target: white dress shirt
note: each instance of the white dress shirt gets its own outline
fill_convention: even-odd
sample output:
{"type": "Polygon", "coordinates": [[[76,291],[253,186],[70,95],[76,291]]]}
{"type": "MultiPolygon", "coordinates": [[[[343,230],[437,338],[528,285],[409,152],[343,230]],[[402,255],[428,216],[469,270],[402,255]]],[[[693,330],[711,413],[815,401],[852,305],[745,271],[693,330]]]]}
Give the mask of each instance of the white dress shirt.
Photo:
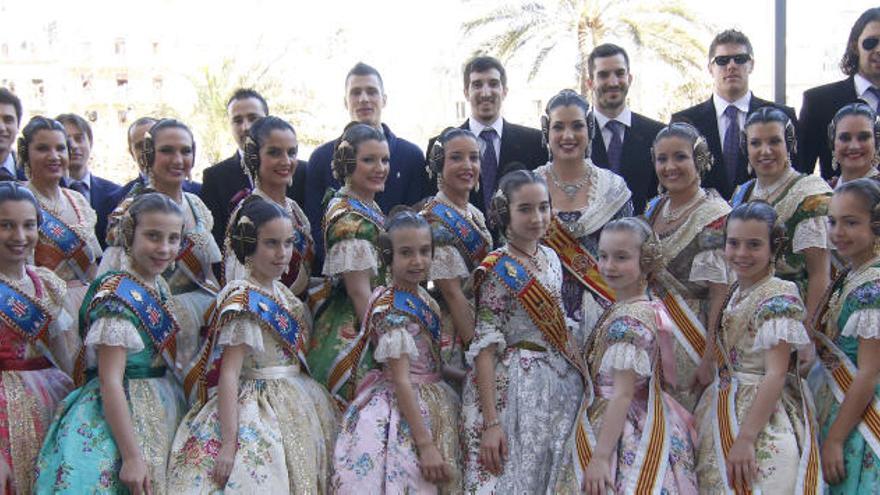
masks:
{"type": "MultiPolygon", "coordinates": [[[[613,136],[611,130],[605,126],[611,120],[615,120],[623,124],[627,130],[631,128],[632,112],[627,106],[618,116],[613,119],[611,119],[603,114],[597,109],[595,109],[594,114],[605,145],[605,149],[607,150],[613,136]]],[[[621,143],[623,142],[627,131],[624,131],[624,135],[621,136],[621,143]]]]}
{"type": "Polygon", "coordinates": [[[738,122],[740,130],[744,129],[745,121],[749,111],[750,100],[752,96],[751,90],[742,97],[732,102],[727,101],[716,93],[713,93],[713,101],[716,112],[716,119],[718,126],[719,135],[723,149],[725,134],[730,123],[724,115],[725,110],[729,105],[733,105],[739,110],[738,115],[738,122]]]}
{"type": "Polygon", "coordinates": [[[10,152],[0,166],[3,168],[7,169],[13,178],[17,177],[16,170],[15,161],[12,152],[10,152]]]}
{"type": "Polygon", "coordinates": [[[481,155],[483,154],[484,141],[480,137],[481,132],[485,129],[489,127],[493,128],[496,132],[496,137],[493,138],[496,160],[500,167],[500,154],[501,140],[503,125],[503,119],[499,116],[496,121],[489,125],[483,124],[474,118],[469,116],[468,123],[468,128],[479,140],[481,155]]]}
{"type": "Polygon", "coordinates": [[[860,74],[857,73],[854,77],[854,81],[855,91],[858,98],[863,100],[868,103],[871,108],[877,110],[878,100],[876,95],[868,90],[874,85],[860,74]]]}

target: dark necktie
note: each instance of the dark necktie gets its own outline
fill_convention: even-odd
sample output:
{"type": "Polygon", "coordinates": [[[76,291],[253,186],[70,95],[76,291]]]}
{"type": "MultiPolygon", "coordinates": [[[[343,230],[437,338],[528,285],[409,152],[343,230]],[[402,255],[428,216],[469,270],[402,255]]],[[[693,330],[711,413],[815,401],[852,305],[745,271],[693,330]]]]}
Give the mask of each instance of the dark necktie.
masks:
{"type": "Polygon", "coordinates": [[[876,106],[875,107],[875,111],[879,113],[880,113],[880,89],[877,88],[872,86],[872,87],[867,88],[869,92],[874,95],[878,102],[876,106]]]}
{"type": "Polygon", "coordinates": [[[88,186],[82,181],[76,180],[72,180],[69,185],[69,188],[78,192],[85,197],[86,200],[90,200],[88,186]]]}
{"type": "Polygon", "coordinates": [[[625,124],[615,120],[610,120],[604,125],[612,134],[607,150],[607,155],[610,169],[619,174],[621,169],[622,147],[622,141],[625,124]]]}
{"type": "Polygon", "coordinates": [[[484,203],[484,208],[488,210],[493,193],[495,189],[498,165],[498,161],[494,144],[494,139],[497,134],[494,128],[486,127],[481,131],[480,136],[484,143],[484,150],[481,159],[482,192],[484,203]]]}
{"type": "Polygon", "coordinates": [[[722,153],[724,162],[730,184],[734,185],[736,184],[739,159],[740,130],[738,118],[738,110],[734,105],[730,105],[724,110],[724,115],[728,122],[728,126],[725,132],[722,153]]]}

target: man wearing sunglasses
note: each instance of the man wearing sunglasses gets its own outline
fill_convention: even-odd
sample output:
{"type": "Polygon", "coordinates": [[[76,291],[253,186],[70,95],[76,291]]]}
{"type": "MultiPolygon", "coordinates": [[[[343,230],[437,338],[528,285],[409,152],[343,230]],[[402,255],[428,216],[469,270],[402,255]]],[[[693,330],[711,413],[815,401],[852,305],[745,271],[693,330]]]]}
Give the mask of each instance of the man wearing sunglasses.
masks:
{"type": "Polygon", "coordinates": [[[801,159],[801,170],[811,174],[814,170],[816,158],[819,158],[822,178],[828,179],[837,174],[832,168],[831,151],[828,139],[828,125],[836,112],[844,106],[857,100],[863,100],[876,110],[880,104],[880,8],[871,8],[862,13],[851,29],[845,52],[840,63],[840,69],[849,77],[840,81],[810,89],[804,92],[798,129],[799,147],[801,159]]]}
{"type": "Polygon", "coordinates": [[[765,106],[776,106],[783,110],[792,121],[796,122],[795,112],[791,107],[775,105],[771,102],[754,96],[749,89],[749,77],[754,65],[752,44],[743,33],[732,29],[718,33],[710,44],[708,69],[714,80],[714,89],[712,97],[697,105],[673,114],[672,121],[683,121],[694,125],[705,137],[714,158],[714,165],[703,181],[704,187],[714,188],[726,199],[730,198],[736,186],[748,181],[747,157],[741,145],[741,134],[747,115],[756,109],[765,106]]]}

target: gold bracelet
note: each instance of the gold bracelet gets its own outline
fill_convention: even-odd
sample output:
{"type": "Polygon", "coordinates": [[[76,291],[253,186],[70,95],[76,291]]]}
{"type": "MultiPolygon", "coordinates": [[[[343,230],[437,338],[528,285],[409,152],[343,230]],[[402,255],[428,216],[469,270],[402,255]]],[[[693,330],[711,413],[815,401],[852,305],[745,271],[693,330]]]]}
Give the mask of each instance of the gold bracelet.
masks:
{"type": "Polygon", "coordinates": [[[483,430],[484,432],[488,430],[493,427],[502,425],[500,419],[496,418],[496,419],[490,422],[483,425],[483,430]]]}

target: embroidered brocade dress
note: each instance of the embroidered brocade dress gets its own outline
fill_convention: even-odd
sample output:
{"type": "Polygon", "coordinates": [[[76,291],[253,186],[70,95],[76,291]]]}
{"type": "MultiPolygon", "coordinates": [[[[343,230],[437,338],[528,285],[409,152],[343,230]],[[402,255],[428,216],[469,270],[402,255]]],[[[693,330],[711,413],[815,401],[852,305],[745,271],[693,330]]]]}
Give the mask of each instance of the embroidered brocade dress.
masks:
{"type": "MultiPolygon", "coordinates": [[[[475,336],[465,356],[470,369],[463,390],[462,409],[465,480],[464,487],[466,493],[553,493],[557,476],[568,454],[566,443],[574,426],[584,388],[580,373],[545,337],[542,331],[534,324],[523,306],[495,276],[486,278],[479,290],[475,336]],[[482,350],[495,345],[496,407],[501,426],[508,443],[509,454],[500,476],[493,475],[479,462],[480,448],[484,422],[473,361],[482,350]]],[[[537,275],[537,279],[550,293],[557,304],[561,304],[562,268],[554,250],[540,245],[546,269],[537,275]]],[[[580,325],[569,322],[578,349],[586,342],[580,325]]],[[[495,252],[508,253],[506,247],[495,252]]]]}
{"type": "MultiPolygon", "coordinates": [[[[858,367],[858,351],[860,339],[880,339],[880,260],[875,258],[863,267],[848,274],[842,284],[838,284],[832,294],[825,320],[825,334],[856,368],[858,367]]],[[[860,429],[854,427],[843,443],[845,478],[838,485],[828,485],[828,493],[838,495],[857,493],[880,493],[880,457],[867,441],[860,429]]],[[[825,374],[825,378],[816,391],[815,398],[821,440],[825,439],[840,410],[841,402],[837,400],[829,387],[828,378],[825,374]]],[[[880,385],[875,385],[874,400],[880,399],[880,385]]]]}
{"type": "MultiPolygon", "coordinates": [[[[434,240],[434,253],[429,276],[431,281],[456,279],[460,282],[463,294],[468,301],[470,311],[474,310],[473,282],[472,273],[488,252],[492,242],[491,234],[486,226],[482,212],[472,205],[468,204],[467,212],[456,210],[462,218],[469,220],[470,227],[482,238],[483,246],[474,254],[469,253],[456,233],[452,231],[449,223],[439,220],[430,210],[431,202],[422,213],[430,223],[434,240]]],[[[464,345],[453,324],[450,307],[442,297],[442,293],[437,289],[437,301],[440,307],[441,323],[441,356],[445,365],[465,371],[464,345]]],[[[456,208],[450,200],[440,191],[434,200],[449,208],[456,208]]],[[[453,383],[453,388],[460,391],[460,383],[453,383]]]]}
{"type": "Polygon", "coordinates": [[[47,268],[28,266],[26,277],[19,283],[11,283],[1,278],[0,282],[14,286],[41,304],[51,318],[47,332],[52,360],[37,345],[7,323],[0,323],[0,438],[0,452],[11,473],[11,486],[15,487],[18,493],[32,493],[35,477],[34,470],[45,433],[50,424],[57,405],[72,388],[73,383],[64,371],[53,365],[52,361],[61,366],[68,366],[77,350],[67,348],[69,334],[75,332],[73,319],[63,308],[66,287],[64,282],[47,268]]]}
{"type": "Polygon", "coordinates": [[[760,199],[769,202],[778,214],[777,224],[785,227],[786,239],[776,263],[776,274],[779,278],[795,282],[802,297],[806,298],[808,275],[806,268],[806,261],[803,251],[809,248],[828,249],[827,213],[832,191],[823,180],[815,176],[801,174],[790,168],[776,183],[765,188],[769,193],[760,190],[755,179],[739,186],[733,196],[730,204],[734,207],[744,202],[760,199]]]}
{"type": "MultiPolygon", "coordinates": [[[[792,345],[791,361],[796,362],[795,350],[809,345],[810,341],[803,323],[805,311],[796,286],[790,282],[770,276],[745,291],[735,290],[723,314],[719,337],[721,348],[730,363],[732,375],[738,382],[735,397],[735,417],[731,419],[739,425],[743,422],[752,406],[765,373],[765,353],[783,341],[792,345]]],[[[758,470],[758,481],[751,486],[760,488],[763,494],[782,494],[795,493],[802,447],[809,443],[805,427],[801,391],[797,377],[789,372],[783,390],[768,423],[758,435],[755,442],[755,453],[758,470]]],[[[728,486],[724,476],[725,463],[715,432],[718,417],[716,400],[719,382],[718,377],[703,393],[695,413],[699,436],[697,452],[697,473],[701,493],[724,493],[728,486]]]]}
{"type": "MultiPolygon", "coordinates": [[[[619,370],[632,370],[636,376],[634,395],[626,416],[621,435],[611,459],[611,473],[616,494],[632,493],[642,469],[638,462],[640,455],[645,456],[643,436],[659,433],[649,425],[649,395],[653,379],[663,380],[660,392],[663,405],[663,420],[669,448],[664,459],[657,455],[657,461],[660,465],[656,480],[662,494],[697,494],[695,446],[696,436],[692,415],[665,390],[667,377],[658,376],[664,367],[659,361],[664,358],[659,349],[659,338],[674,339],[672,335],[659,335],[670,330],[659,328],[657,311],[666,312],[659,302],[638,301],[629,303],[615,304],[596,331],[591,349],[587,350],[587,362],[598,363],[600,368],[592,370],[595,398],[586,411],[594,433],[598,435],[601,430],[608,403],[614,392],[614,371],[619,370]]],[[[580,482],[572,483],[571,469],[565,469],[567,486],[562,492],[579,493],[580,482]]],[[[664,313],[661,318],[669,319],[664,313]]],[[[647,458],[642,461],[645,466],[647,458]]]]}
{"type": "MultiPolygon", "coordinates": [[[[256,189],[253,194],[261,197],[266,201],[277,204],[290,214],[294,228],[294,250],[288,270],[281,277],[283,283],[299,298],[304,298],[308,287],[314,253],[314,242],[311,235],[311,228],[307,217],[294,200],[286,197],[286,203],[282,205],[277,203],[266,195],[262,190],[256,189]]],[[[246,278],[245,267],[239,262],[232,250],[229,236],[225,236],[223,262],[225,282],[246,278]]],[[[243,201],[230,213],[230,222],[234,219],[243,201]]]]}
{"type": "MultiPolygon", "coordinates": [[[[435,337],[412,317],[390,309],[388,304],[381,304],[380,296],[389,290],[379,286],[374,293],[370,308],[370,338],[375,346],[374,357],[383,367],[369,372],[344,416],[334,455],[334,492],[341,494],[378,493],[462,493],[462,482],[459,436],[460,402],[456,393],[441,378],[440,344],[435,337]],[[426,481],[421,474],[418,454],[409,425],[399,408],[387,361],[408,356],[410,376],[422,419],[427,426],[437,447],[447,464],[450,480],[439,486],[426,481]]],[[[437,315],[438,305],[421,286],[417,297],[437,315]]]]}
{"type": "MultiPolygon", "coordinates": [[[[169,460],[168,492],[176,494],[240,493],[293,494],[327,493],[338,419],[327,391],[302,370],[299,355],[291,354],[281,342],[276,331],[263,325],[255,314],[239,310],[226,314],[226,310],[221,310],[221,325],[217,342],[218,347],[245,345],[248,349],[242,365],[238,390],[238,445],[231,473],[224,488],[215,486],[212,474],[222,441],[218,394],[213,395],[201,408],[195,407],[186,415],[177,431],[169,460]]],[[[301,339],[308,340],[308,318],[303,304],[280,281],[274,283],[274,296],[304,326],[300,328],[301,339]]],[[[251,282],[237,279],[228,283],[218,296],[218,308],[231,297],[252,287],[251,282]]]]}
{"type": "MultiPolygon", "coordinates": [[[[102,255],[102,249],[95,233],[95,228],[97,221],[97,215],[83,195],[76,191],[64,188],[60,189],[62,198],[60,210],[56,211],[48,205],[48,201],[31,186],[28,186],[37,199],[42,210],[49,212],[76,234],[84,243],[82,254],[89,265],[93,265],[102,255]]],[[[79,274],[73,267],[77,262],[73,259],[67,258],[55,266],[45,265],[63,280],[69,282],[79,280],[83,285],[68,288],[67,295],[64,302],[64,307],[69,315],[77,315],[88,287],[92,280],[87,278],[87,274],[79,274]]],[[[51,244],[42,232],[38,240],[34,262],[38,266],[44,266],[44,257],[38,253],[51,244]]],[[[46,224],[46,217],[42,222],[46,224]]]]}
{"type": "MultiPolygon", "coordinates": [[[[181,250],[191,243],[191,250],[186,255],[179,251],[176,263],[162,274],[173,293],[175,317],[181,329],[177,337],[177,349],[178,361],[185,367],[194,360],[201,345],[200,330],[207,323],[206,315],[215,300],[216,290],[212,269],[212,265],[221,261],[220,251],[212,235],[213,223],[213,216],[198,196],[184,191],[181,209],[184,214],[184,239],[181,250]]],[[[109,245],[98,269],[98,274],[112,270],[119,270],[123,265],[124,249],[112,219],[108,234],[109,245]]],[[[112,214],[111,218],[115,218],[128,209],[135,197],[131,197],[123,201],[112,214]]]]}
{"type": "MultiPolygon", "coordinates": [[[[136,445],[140,447],[154,494],[165,494],[166,466],[174,433],[185,410],[185,402],[179,382],[156,347],[144,324],[134,312],[116,299],[106,300],[89,311],[86,322],[90,322],[85,340],[87,371],[85,384],[71,392],[61,403],[48,431],[39,456],[36,493],[82,493],[83,487],[88,487],[91,493],[110,494],[125,493],[126,489],[119,479],[122,458],[104,413],[97,367],[97,346],[116,346],[127,350],[123,385],[129,406],[136,445]]],[[[172,303],[169,288],[162,278],[158,277],[152,286],[166,306],[172,303]]],[[[85,299],[90,301],[102,291],[102,282],[119,272],[109,272],[99,276],[89,289],[85,299]]]]}
{"type": "MultiPolygon", "coordinates": [[[[359,335],[362,315],[356,315],[354,305],[347,292],[342,275],[347,272],[368,270],[371,274],[370,284],[372,290],[384,280],[384,268],[381,263],[377,245],[379,235],[384,231],[381,210],[375,202],[367,205],[360,203],[376,215],[373,222],[347,203],[353,199],[344,187],[330,201],[324,219],[324,232],[326,253],[323,270],[325,276],[330,277],[332,288],[328,299],[316,310],[314,330],[306,355],[313,378],[330,389],[329,383],[334,366],[342,357],[359,335]]],[[[360,364],[355,366],[350,376],[337,391],[331,390],[331,394],[342,401],[347,402],[353,399],[356,387],[367,371],[375,367],[369,343],[360,356],[360,364]]]]}
{"type": "MultiPolygon", "coordinates": [[[[724,224],[731,207],[713,190],[706,190],[707,196],[688,215],[687,219],[677,227],[658,235],[666,268],[656,276],[656,282],[663,290],[678,295],[686,304],[688,309],[698,318],[697,322],[707,333],[712,322],[708,321],[710,305],[709,284],[729,285],[732,281],[723,255],[724,247],[724,224]]],[[[682,343],[676,340],[675,347],[677,366],[677,384],[670,392],[680,404],[690,411],[694,410],[699,396],[691,388],[701,356],[690,354],[682,343]]],[[[653,227],[666,201],[665,196],[660,196],[649,202],[645,215],[653,227]]]]}
{"type": "MultiPolygon", "coordinates": [[[[573,211],[556,211],[555,215],[570,233],[593,258],[597,260],[597,252],[600,233],[605,224],[610,221],[634,215],[630,191],[622,178],[609,170],[595,166],[589,159],[585,163],[593,169],[595,181],[589,185],[587,204],[583,208],[573,211]]],[[[578,322],[583,322],[588,330],[592,328],[606,307],[605,303],[598,300],[565,268],[563,274],[562,299],[564,304],[566,316],[578,322]]],[[[552,162],[536,168],[535,173],[540,174],[545,180],[550,181],[552,162]]]]}

